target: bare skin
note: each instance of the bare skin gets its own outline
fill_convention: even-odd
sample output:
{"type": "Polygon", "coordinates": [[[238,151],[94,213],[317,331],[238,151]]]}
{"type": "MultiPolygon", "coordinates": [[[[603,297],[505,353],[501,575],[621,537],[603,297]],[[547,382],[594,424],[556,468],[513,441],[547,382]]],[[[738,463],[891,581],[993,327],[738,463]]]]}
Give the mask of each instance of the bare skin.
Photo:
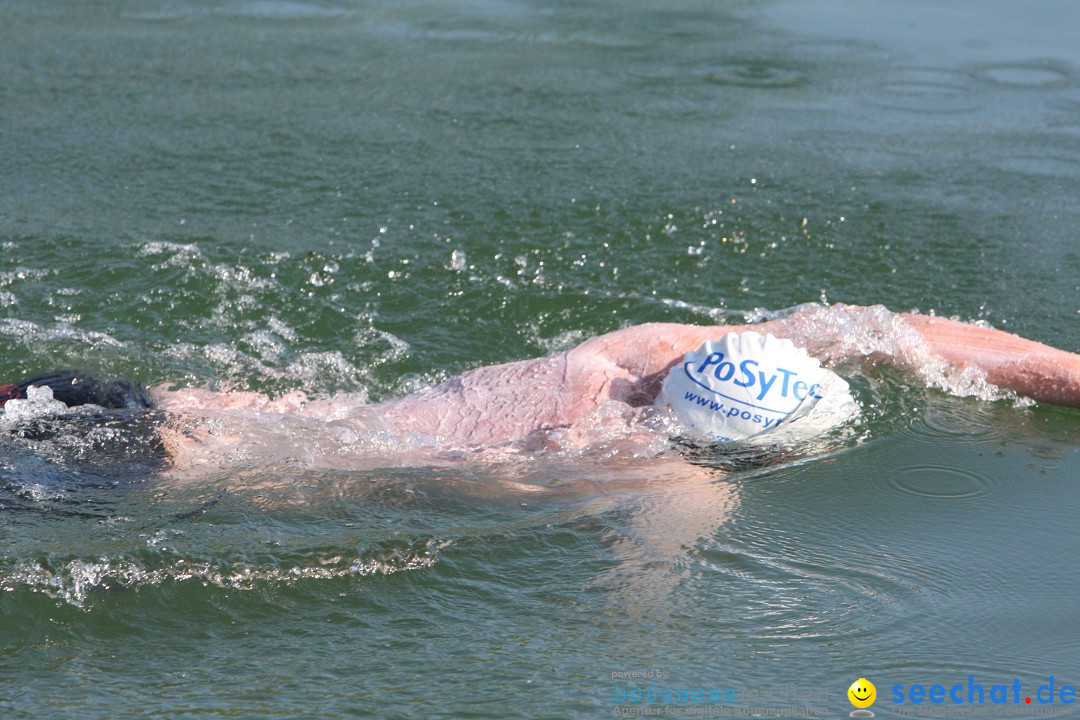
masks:
{"type": "MultiPolygon", "coordinates": [[[[376,405],[365,405],[345,396],[310,402],[299,392],[274,400],[256,393],[215,393],[199,389],[157,393],[162,409],[184,416],[252,419],[259,416],[276,422],[317,423],[346,446],[358,436],[377,432],[400,438],[424,438],[425,447],[472,452],[509,446],[540,449],[556,435],[562,447],[587,447],[615,427],[630,426],[641,411],[653,404],[666,372],[685,354],[705,341],[749,326],[703,326],[651,323],[597,336],[572,349],[550,356],[478,368],[433,388],[376,405]]],[[[1042,402],[1080,407],[1080,356],[1000,331],[931,316],[892,313],[883,307],[805,306],[789,316],[748,327],[790,339],[829,365],[858,357],[870,363],[888,363],[923,375],[927,382],[967,389],[996,386],[1042,402]]],[[[224,447],[242,454],[244,442],[259,444],[260,437],[244,438],[230,430],[198,438],[202,457],[224,447]]],[[[334,450],[331,466],[360,468],[372,462],[334,450]]],[[[182,438],[169,443],[179,465],[193,455],[182,438]]],[[[416,457],[420,465],[431,460],[430,452],[416,457]]],[[[269,451],[278,445],[266,439],[261,447],[269,451]]],[[[324,463],[314,458],[308,464],[318,467],[324,463]]]]}

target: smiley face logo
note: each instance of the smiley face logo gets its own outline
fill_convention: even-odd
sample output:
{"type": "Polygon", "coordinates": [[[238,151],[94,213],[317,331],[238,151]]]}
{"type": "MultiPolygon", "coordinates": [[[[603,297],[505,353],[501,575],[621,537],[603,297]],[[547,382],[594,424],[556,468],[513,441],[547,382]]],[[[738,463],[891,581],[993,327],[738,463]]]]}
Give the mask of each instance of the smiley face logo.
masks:
{"type": "Polygon", "coordinates": [[[859,678],[848,688],[848,697],[853,706],[857,708],[866,708],[873,704],[876,698],[876,688],[872,683],[864,678],[859,678]]]}

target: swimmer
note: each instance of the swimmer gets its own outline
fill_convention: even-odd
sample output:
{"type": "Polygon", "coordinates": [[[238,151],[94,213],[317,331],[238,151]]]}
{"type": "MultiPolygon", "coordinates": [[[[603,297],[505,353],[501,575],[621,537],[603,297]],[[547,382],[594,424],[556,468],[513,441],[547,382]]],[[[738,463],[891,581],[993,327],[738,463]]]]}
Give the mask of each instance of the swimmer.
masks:
{"type": "MultiPolygon", "coordinates": [[[[639,325],[593,338],[572,349],[546,357],[478,368],[437,386],[375,405],[348,393],[314,401],[297,392],[274,399],[253,392],[214,392],[202,389],[155,390],[152,400],[134,384],[97,383],[82,376],[62,375],[36,379],[78,410],[87,401],[106,409],[94,415],[114,424],[142,462],[131,477],[210,481],[217,492],[257,493],[259,506],[361,497],[381,486],[380,474],[347,472],[402,466],[459,466],[448,475],[436,472],[431,478],[450,478],[457,494],[529,503],[534,498],[574,498],[581,513],[599,516],[613,507],[632,507],[626,522],[602,531],[618,563],[598,575],[593,584],[611,592],[612,602],[642,613],[665,607],[671,589],[697,569],[686,552],[702,537],[712,537],[740,506],[741,486],[694,455],[702,449],[648,425],[669,371],[704,343],[748,330],[789,340],[828,367],[850,360],[899,366],[942,388],[1000,398],[999,388],[1042,402],[1080,407],[1080,356],[1000,331],[941,318],[891,312],[882,307],[803,305],[785,316],[748,326],[639,325]],[[92,386],[70,396],[72,380],[92,386]],[[291,483],[291,467],[301,471],[302,482],[291,483]],[[544,453],[544,463],[521,462],[544,453]]],[[[10,425],[11,410],[0,416],[9,433],[57,433],[65,418],[10,425]]],[[[112,479],[132,462],[122,452],[86,476],[112,479]]],[[[0,403],[25,402],[34,382],[0,387],[0,403]]],[[[94,462],[107,444],[108,434],[91,448],[94,462]]],[[[423,481],[410,471],[410,483],[423,481]]]]}
{"type": "MultiPolygon", "coordinates": [[[[998,387],[1041,402],[1080,407],[1080,356],[994,329],[931,316],[891,312],[881,306],[804,305],[786,316],[749,326],[702,326],[656,323],[635,326],[589,339],[575,348],[545,357],[478,368],[437,386],[376,405],[347,394],[311,401],[298,392],[275,399],[254,392],[213,392],[205,389],[157,390],[153,401],[138,387],[121,382],[74,394],[69,375],[43,379],[68,405],[90,403],[119,408],[151,408],[181,422],[162,422],[161,439],[173,468],[193,470],[243,464],[287,462],[313,468],[363,469],[389,465],[437,464],[463,459],[506,458],[508,453],[588,447],[617,433],[631,434],[637,423],[652,411],[668,371],[689,352],[728,333],[750,330],[789,340],[828,366],[852,359],[889,364],[914,372],[933,384],[959,383],[970,389],[998,387]]],[[[20,396],[34,380],[0,388],[0,399],[20,396]]]]}

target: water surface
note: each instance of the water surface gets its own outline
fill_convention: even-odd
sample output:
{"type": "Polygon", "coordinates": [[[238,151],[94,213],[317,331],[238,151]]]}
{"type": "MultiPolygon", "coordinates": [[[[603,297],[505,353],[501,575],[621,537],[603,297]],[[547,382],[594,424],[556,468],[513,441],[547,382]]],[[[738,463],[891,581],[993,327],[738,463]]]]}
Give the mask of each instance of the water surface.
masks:
{"type": "MultiPolygon", "coordinates": [[[[477,366],[555,352],[602,332],[646,321],[742,322],[807,301],[874,303],[986,322],[1073,351],[1080,350],[1080,61],[1073,4],[781,2],[392,3],[389,2],[0,2],[0,376],[64,366],[183,385],[393,398],[477,366]]],[[[797,683],[833,716],[850,712],[845,688],[862,675],[878,684],[877,714],[892,717],[888,687],[957,682],[1078,684],[1077,614],[1080,417],[1075,410],[955,397],[892,371],[849,369],[865,415],[851,441],[822,456],[675,485],[663,481],[615,491],[619,474],[563,460],[332,473],[258,464],[182,486],[111,470],[80,476],[54,459],[10,451],[0,461],[0,661],[4,717],[599,717],[613,714],[615,672],[661,669],[669,687],[735,688],[744,706],[791,706],[762,693],[797,683]],[[570,488],[541,499],[491,489],[510,479],[570,488]]]]}

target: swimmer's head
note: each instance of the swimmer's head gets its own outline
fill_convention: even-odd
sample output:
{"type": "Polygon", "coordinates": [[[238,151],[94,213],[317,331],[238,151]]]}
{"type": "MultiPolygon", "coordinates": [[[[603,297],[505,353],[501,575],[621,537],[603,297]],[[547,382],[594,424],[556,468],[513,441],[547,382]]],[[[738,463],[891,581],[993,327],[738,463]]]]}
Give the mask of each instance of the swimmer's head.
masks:
{"type": "Polygon", "coordinates": [[[823,434],[857,414],[858,409],[844,380],[790,341],[746,330],[740,333],[729,333],[717,341],[708,341],[696,350],[687,354],[670,370],[656,403],[669,407],[688,432],[684,434],[708,444],[738,442],[780,446],[795,445],[823,434]]]}

